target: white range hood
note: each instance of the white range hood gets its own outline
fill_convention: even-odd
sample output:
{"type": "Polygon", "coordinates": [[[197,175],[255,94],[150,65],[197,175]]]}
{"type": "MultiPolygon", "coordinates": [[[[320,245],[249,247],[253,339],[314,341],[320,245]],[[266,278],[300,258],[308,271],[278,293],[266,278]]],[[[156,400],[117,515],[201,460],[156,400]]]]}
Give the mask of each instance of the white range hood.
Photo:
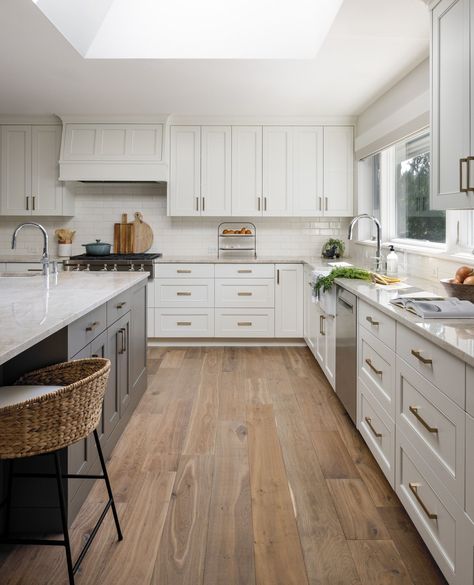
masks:
{"type": "Polygon", "coordinates": [[[168,182],[168,165],[164,158],[164,130],[166,118],[157,119],[119,118],[110,118],[98,117],[85,119],[81,117],[61,116],[63,127],[59,165],[60,169],[59,179],[63,181],[98,182],[168,182]]]}

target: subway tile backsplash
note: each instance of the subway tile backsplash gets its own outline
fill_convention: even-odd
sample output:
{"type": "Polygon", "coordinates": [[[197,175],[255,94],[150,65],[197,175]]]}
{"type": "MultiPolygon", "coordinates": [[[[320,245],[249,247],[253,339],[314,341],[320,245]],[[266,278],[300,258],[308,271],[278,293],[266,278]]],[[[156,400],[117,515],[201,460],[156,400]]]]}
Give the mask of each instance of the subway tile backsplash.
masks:
{"type": "MultiPolygon", "coordinates": [[[[159,251],[166,255],[217,255],[217,227],[220,221],[236,221],[240,218],[222,218],[166,217],[166,185],[140,184],[78,184],[74,185],[75,193],[75,216],[71,218],[55,218],[39,217],[32,220],[43,224],[51,237],[50,249],[52,254],[56,254],[55,228],[68,227],[77,231],[73,244],[73,254],[81,254],[85,249],[80,245],[99,239],[113,244],[113,224],[120,221],[121,213],[127,213],[131,222],[135,211],[141,211],[154,232],[154,243],[151,251],[159,251]]],[[[251,218],[257,229],[257,250],[259,255],[266,256],[275,254],[279,256],[310,255],[319,255],[323,244],[329,237],[346,238],[349,218],[251,218]]],[[[18,252],[25,254],[40,254],[42,249],[41,235],[36,231],[24,229],[18,239],[18,252]]],[[[0,252],[5,253],[10,251],[12,233],[16,225],[27,218],[0,218],[0,252]]]]}

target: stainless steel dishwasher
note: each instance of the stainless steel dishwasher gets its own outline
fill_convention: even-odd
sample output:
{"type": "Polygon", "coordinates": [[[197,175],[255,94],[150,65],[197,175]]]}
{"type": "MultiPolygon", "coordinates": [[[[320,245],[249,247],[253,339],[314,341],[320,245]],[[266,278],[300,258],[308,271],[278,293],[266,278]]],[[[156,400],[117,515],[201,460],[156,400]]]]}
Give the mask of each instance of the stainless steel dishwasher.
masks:
{"type": "Polygon", "coordinates": [[[336,393],[341,401],[352,420],[356,424],[357,391],[357,300],[355,295],[338,286],[337,288],[336,321],[336,393]]]}

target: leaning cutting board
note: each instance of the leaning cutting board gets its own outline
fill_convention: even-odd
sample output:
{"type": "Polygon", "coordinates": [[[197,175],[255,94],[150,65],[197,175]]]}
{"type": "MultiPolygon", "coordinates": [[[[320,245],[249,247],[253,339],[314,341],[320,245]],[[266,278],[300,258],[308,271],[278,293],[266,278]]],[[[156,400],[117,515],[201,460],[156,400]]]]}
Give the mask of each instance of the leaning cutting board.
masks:
{"type": "Polygon", "coordinates": [[[127,214],[122,214],[122,218],[121,223],[114,224],[114,252],[117,254],[129,254],[134,252],[135,236],[134,237],[135,226],[135,222],[129,223],[127,221],[127,214]]]}
{"type": "Polygon", "coordinates": [[[148,224],[143,221],[143,215],[139,212],[135,212],[135,218],[133,223],[134,229],[134,240],[133,253],[143,253],[150,249],[153,243],[153,232],[151,228],[148,224]]]}

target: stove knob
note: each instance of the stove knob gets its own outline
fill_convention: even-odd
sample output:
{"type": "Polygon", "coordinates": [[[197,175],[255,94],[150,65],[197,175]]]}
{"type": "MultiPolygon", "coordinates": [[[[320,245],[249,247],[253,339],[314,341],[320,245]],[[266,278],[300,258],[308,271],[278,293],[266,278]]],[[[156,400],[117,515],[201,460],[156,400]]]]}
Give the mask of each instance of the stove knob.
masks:
{"type": "Polygon", "coordinates": [[[112,271],[118,271],[117,265],[116,262],[113,266],[112,271]]]}
{"type": "Polygon", "coordinates": [[[105,262],[102,269],[102,271],[106,271],[108,270],[107,265],[105,262]]]}
{"type": "Polygon", "coordinates": [[[135,271],[135,267],[133,263],[131,263],[129,270],[130,271],[135,271]]]}
{"type": "Polygon", "coordinates": [[[90,264],[87,264],[85,270],[86,271],[90,271],[90,264]]]}
{"type": "Polygon", "coordinates": [[[81,265],[77,264],[75,270],[76,271],[80,271],[80,266],[81,265]]]}
{"type": "Polygon", "coordinates": [[[141,264],[139,270],[141,272],[145,271],[144,270],[144,264],[141,264]]]}

